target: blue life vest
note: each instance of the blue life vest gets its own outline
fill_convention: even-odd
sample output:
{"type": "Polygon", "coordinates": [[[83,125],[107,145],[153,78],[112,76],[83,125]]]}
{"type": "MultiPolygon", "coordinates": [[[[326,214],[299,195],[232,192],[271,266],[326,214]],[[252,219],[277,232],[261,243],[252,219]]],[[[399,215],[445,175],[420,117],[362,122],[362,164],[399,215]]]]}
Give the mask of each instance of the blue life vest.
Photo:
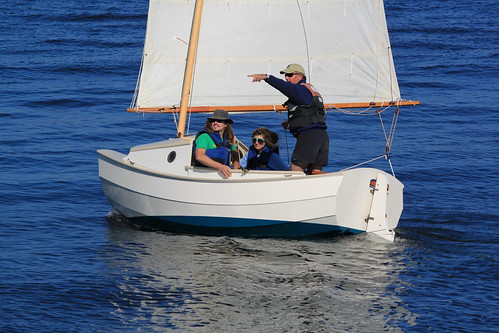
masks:
{"type": "MultiPolygon", "coordinates": [[[[211,138],[215,144],[217,148],[206,150],[206,155],[213,160],[220,163],[224,165],[229,165],[230,159],[231,146],[225,137],[222,139],[218,133],[212,133],[205,131],[200,131],[196,136],[196,140],[202,133],[207,133],[211,138]]],[[[202,164],[195,159],[195,152],[197,148],[194,140],[194,148],[193,152],[194,156],[195,166],[199,166],[206,167],[206,166],[202,164]]]]}
{"type": "Polygon", "coordinates": [[[268,146],[264,146],[259,156],[255,149],[253,145],[249,149],[247,159],[247,164],[246,168],[252,170],[274,170],[278,169],[269,162],[271,158],[272,154],[276,153],[276,150],[273,148],[269,148],[268,146]]]}

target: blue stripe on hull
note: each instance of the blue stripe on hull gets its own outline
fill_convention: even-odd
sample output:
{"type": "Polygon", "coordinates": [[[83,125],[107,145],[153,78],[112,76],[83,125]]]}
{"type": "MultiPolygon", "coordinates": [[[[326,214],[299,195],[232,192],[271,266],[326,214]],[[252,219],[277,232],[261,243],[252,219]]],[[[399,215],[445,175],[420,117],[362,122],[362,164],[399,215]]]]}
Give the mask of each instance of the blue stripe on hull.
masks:
{"type": "Polygon", "coordinates": [[[326,234],[361,233],[365,231],[330,225],[301,222],[270,221],[266,220],[240,219],[217,217],[198,217],[171,216],[167,217],[138,217],[130,219],[136,225],[150,229],[172,232],[203,235],[224,236],[276,237],[296,237],[326,234]]]}

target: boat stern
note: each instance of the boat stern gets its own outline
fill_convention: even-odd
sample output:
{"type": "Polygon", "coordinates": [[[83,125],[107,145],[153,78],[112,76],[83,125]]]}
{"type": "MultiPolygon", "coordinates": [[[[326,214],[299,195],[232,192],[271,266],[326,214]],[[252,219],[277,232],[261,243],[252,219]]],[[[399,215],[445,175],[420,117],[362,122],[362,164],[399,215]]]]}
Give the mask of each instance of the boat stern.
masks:
{"type": "Polygon", "coordinates": [[[397,226],[403,209],[403,190],[404,186],[399,180],[385,172],[376,169],[366,168],[361,168],[345,171],[343,180],[338,191],[337,200],[337,219],[339,225],[349,225],[356,226],[356,229],[377,234],[383,238],[390,240],[394,239],[395,234],[394,230],[397,226]]]}

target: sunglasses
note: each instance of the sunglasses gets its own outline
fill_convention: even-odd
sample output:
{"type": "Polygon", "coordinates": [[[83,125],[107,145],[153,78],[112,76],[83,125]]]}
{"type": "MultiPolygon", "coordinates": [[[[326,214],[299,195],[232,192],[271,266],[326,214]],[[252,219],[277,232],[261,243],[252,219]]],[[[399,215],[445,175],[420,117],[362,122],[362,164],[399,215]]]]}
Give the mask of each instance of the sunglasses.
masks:
{"type": "Polygon", "coordinates": [[[253,143],[263,144],[265,143],[265,139],[257,138],[252,138],[253,143]]]}
{"type": "Polygon", "coordinates": [[[286,72],[285,77],[291,77],[297,74],[295,73],[287,73],[286,72]]]}
{"type": "Polygon", "coordinates": [[[213,123],[213,122],[220,123],[227,123],[223,120],[210,119],[210,122],[213,123]]]}

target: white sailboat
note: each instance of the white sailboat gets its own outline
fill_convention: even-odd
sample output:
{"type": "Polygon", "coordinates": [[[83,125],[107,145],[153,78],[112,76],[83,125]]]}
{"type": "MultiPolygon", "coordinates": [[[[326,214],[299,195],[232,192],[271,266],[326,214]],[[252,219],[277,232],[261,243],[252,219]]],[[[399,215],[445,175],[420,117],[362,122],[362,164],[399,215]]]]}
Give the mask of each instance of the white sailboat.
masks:
{"type": "Polygon", "coordinates": [[[218,235],[275,236],[298,236],[342,232],[372,232],[392,241],[403,207],[403,184],[392,175],[377,169],[363,167],[329,173],[310,175],[294,171],[276,171],[234,170],[231,178],[225,179],[214,169],[192,166],[193,136],[184,135],[188,112],[211,112],[216,109],[238,112],[281,110],[284,97],[269,85],[252,83],[245,75],[257,72],[276,73],[290,63],[302,63],[307,73],[307,77],[322,94],[327,108],[371,108],[419,104],[415,102],[401,100],[392,57],[382,0],[253,0],[249,1],[183,0],[150,0],[147,29],[141,71],[131,112],[179,113],[176,138],[133,147],[125,154],[110,150],[99,150],[99,173],[104,193],[114,208],[133,221],[172,231],[218,235]]]}

